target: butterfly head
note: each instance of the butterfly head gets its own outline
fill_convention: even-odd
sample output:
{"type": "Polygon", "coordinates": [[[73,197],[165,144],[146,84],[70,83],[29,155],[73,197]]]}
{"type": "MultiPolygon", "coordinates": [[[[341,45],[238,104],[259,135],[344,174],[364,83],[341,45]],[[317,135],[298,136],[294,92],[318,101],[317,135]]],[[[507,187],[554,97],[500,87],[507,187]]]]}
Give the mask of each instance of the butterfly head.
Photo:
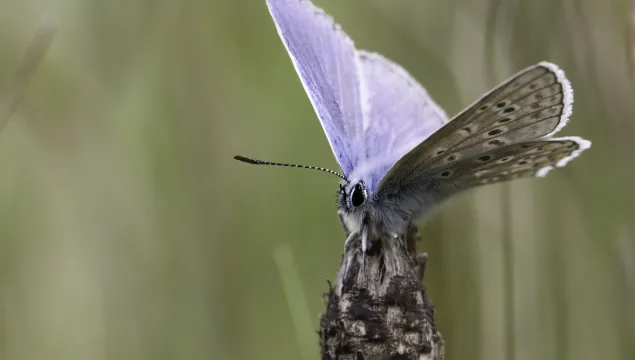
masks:
{"type": "Polygon", "coordinates": [[[366,201],[367,197],[367,193],[363,182],[361,181],[359,182],[353,186],[350,197],[351,201],[351,205],[354,207],[358,207],[363,205],[366,201]]]}
{"type": "Polygon", "coordinates": [[[354,210],[359,209],[365,205],[368,199],[368,193],[364,181],[358,181],[354,182],[350,181],[349,182],[340,184],[338,195],[338,201],[340,208],[349,212],[356,211],[354,210]]]}
{"type": "Polygon", "coordinates": [[[372,212],[371,199],[369,190],[363,180],[351,181],[341,183],[338,193],[338,212],[343,225],[349,233],[358,233],[362,228],[364,223],[370,221],[372,212]]]}

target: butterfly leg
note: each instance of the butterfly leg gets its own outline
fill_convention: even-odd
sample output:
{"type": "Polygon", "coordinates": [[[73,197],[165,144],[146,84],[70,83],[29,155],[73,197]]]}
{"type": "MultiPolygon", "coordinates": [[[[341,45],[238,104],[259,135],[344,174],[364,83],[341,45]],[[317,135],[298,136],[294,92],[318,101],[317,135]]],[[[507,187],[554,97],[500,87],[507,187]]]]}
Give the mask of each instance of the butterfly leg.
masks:
{"type": "Polygon", "coordinates": [[[362,230],[361,238],[362,256],[362,263],[361,272],[364,273],[365,271],[365,255],[368,248],[368,225],[364,223],[362,230]]]}
{"type": "Polygon", "coordinates": [[[338,213],[339,219],[341,224],[344,229],[347,236],[350,236],[351,232],[351,231],[346,224],[344,220],[344,213],[340,211],[338,211],[338,213]]]}
{"type": "Polygon", "coordinates": [[[352,241],[357,235],[357,233],[352,231],[348,229],[344,220],[343,213],[339,212],[338,213],[340,221],[340,222],[345,231],[346,235],[347,233],[347,238],[344,245],[344,249],[346,249],[352,241]]]}
{"type": "Polygon", "coordinates": [[[357,235],[358,234],[354,232],[350,232],[345,242],[344,248],[346,249],[352,241],[357,235]]]}
{"type": "Polygon", "coordinates": [[[364,225],[362,231],[361,243],[362,247],[362,252],[365,253],[368,248],[368,226],[366,225],[364,225]]]}

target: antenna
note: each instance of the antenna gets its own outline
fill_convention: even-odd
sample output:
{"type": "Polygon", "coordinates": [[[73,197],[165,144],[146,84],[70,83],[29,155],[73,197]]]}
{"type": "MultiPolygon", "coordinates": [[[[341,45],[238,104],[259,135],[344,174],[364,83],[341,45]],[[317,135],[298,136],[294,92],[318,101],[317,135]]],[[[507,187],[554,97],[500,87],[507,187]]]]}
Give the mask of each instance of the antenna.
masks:
{"type": "Polygon", "coordinates": [[[335,175],[348,182],[350,181],[343,175],[339,173],[332,170],[320,167],[315,166],[303,165],[292,164],[272,162],[254,159],[239,155],[235,155],[234,159],[250,164],[259,165],[268,165],[290,167],[303,168],[308,169],[317,170],[329,173],[335,175]]]}

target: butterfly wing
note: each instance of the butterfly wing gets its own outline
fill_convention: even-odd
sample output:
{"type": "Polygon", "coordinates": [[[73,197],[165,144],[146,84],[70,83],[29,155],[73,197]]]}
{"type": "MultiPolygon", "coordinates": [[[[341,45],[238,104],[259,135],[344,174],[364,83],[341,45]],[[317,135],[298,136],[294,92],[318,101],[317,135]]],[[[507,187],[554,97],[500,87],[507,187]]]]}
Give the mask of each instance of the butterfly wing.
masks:
{"type": "Polygon", "coordinates": [[[362,110],[360,96],[360,87],[356,51],[352,40],[334,23],[333,19],[307,0],[266,0],[281,39],[289,54],[296,70],[318,116],[336,158],[345,174],[348,175],[359,161],[361,142],[362,110]]]}
{"type": "Polygon", "coordinates": [[[361,83],[361,92],[364,112],[362,129],[364,133],[365,156],[350,177],[355,178],[364,178],[367,188],[373,192],[379,182],[394,163],[445,124],[449,120],[444,111],[437,105],[423,88],[400,66],[378,54],[364,51],[358,51],[361,83]]]}
{"type": "Polygon", "coordinates": [[[555,138],[550,137],[565,125],[571,113],[573,95],[571,87],[563,72],[554,64],[543,62],[520,72],[482,97],[398,161],[390,170],[380,184],[376,196],[379,207],[388,213],[399,213],[402,217],[423,215],[438,202],[451,195],[478,185],[526,177],[543,176],[554,167],[563,166],[590,146],[590,142],[577,137],[555,138]],[[407,210],[395,210],[403,207],[407,210]]]}
{"type": "Polygon", "coordinates": [[[427,93],[403,68],[377,54],[356,50],[353,42],[328,15],[307,0],[266,0],[282,41],[290,55],[295,68],[320,120],[333,151],[345,175],[349,177],[363,177],[372,191],[392,165],[406,153],[447,122],[447,116],[434,102],[427,93]]]}
{"type": "Polygon", "coordinates": [[[590,146],[590,142],[578,137],[564,137],[523,142],[505,146],[485,152],[476,157],[472,157],[461,161],[457,165],[451,164],[436,168],[434,173],[428,174],[446,184],[442,189],[448,194],[478,185],[500,182],[525,177],[542,177],[555,167],[562,167],[590,146]]]}

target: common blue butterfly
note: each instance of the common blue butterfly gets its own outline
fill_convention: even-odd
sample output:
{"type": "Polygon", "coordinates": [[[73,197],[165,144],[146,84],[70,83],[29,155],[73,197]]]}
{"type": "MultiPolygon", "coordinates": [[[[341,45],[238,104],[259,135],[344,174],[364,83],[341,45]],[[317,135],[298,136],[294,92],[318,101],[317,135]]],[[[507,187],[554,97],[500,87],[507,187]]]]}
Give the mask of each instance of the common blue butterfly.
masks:
{"type": "Polygon", "coordinates": [[[428,94],[403,68],[378,54],[356,49],[353,42],[328,15],[307,0],[266,0],[279,34],[322,125],[343,174],[317,167],[275,163],[236,156],[236,159],[250,163],[302,167],[330,172],[342,178],[338,194],[338,212],[350,239],[361,235],[363,251],[367,249],[369,236],[389,236],[397,238],[404,235],[411,221],[422,218],[448,197],[476,186],[527,177],[544,176],[555,167],[561,167],[592,145],[589,141],[576,137],[552,138],[565,125],[572,111],[573,95],[572,88],[563,71],[554,64],[542,62],[521,71],[487,93],[450,120],[428,94]]]}

